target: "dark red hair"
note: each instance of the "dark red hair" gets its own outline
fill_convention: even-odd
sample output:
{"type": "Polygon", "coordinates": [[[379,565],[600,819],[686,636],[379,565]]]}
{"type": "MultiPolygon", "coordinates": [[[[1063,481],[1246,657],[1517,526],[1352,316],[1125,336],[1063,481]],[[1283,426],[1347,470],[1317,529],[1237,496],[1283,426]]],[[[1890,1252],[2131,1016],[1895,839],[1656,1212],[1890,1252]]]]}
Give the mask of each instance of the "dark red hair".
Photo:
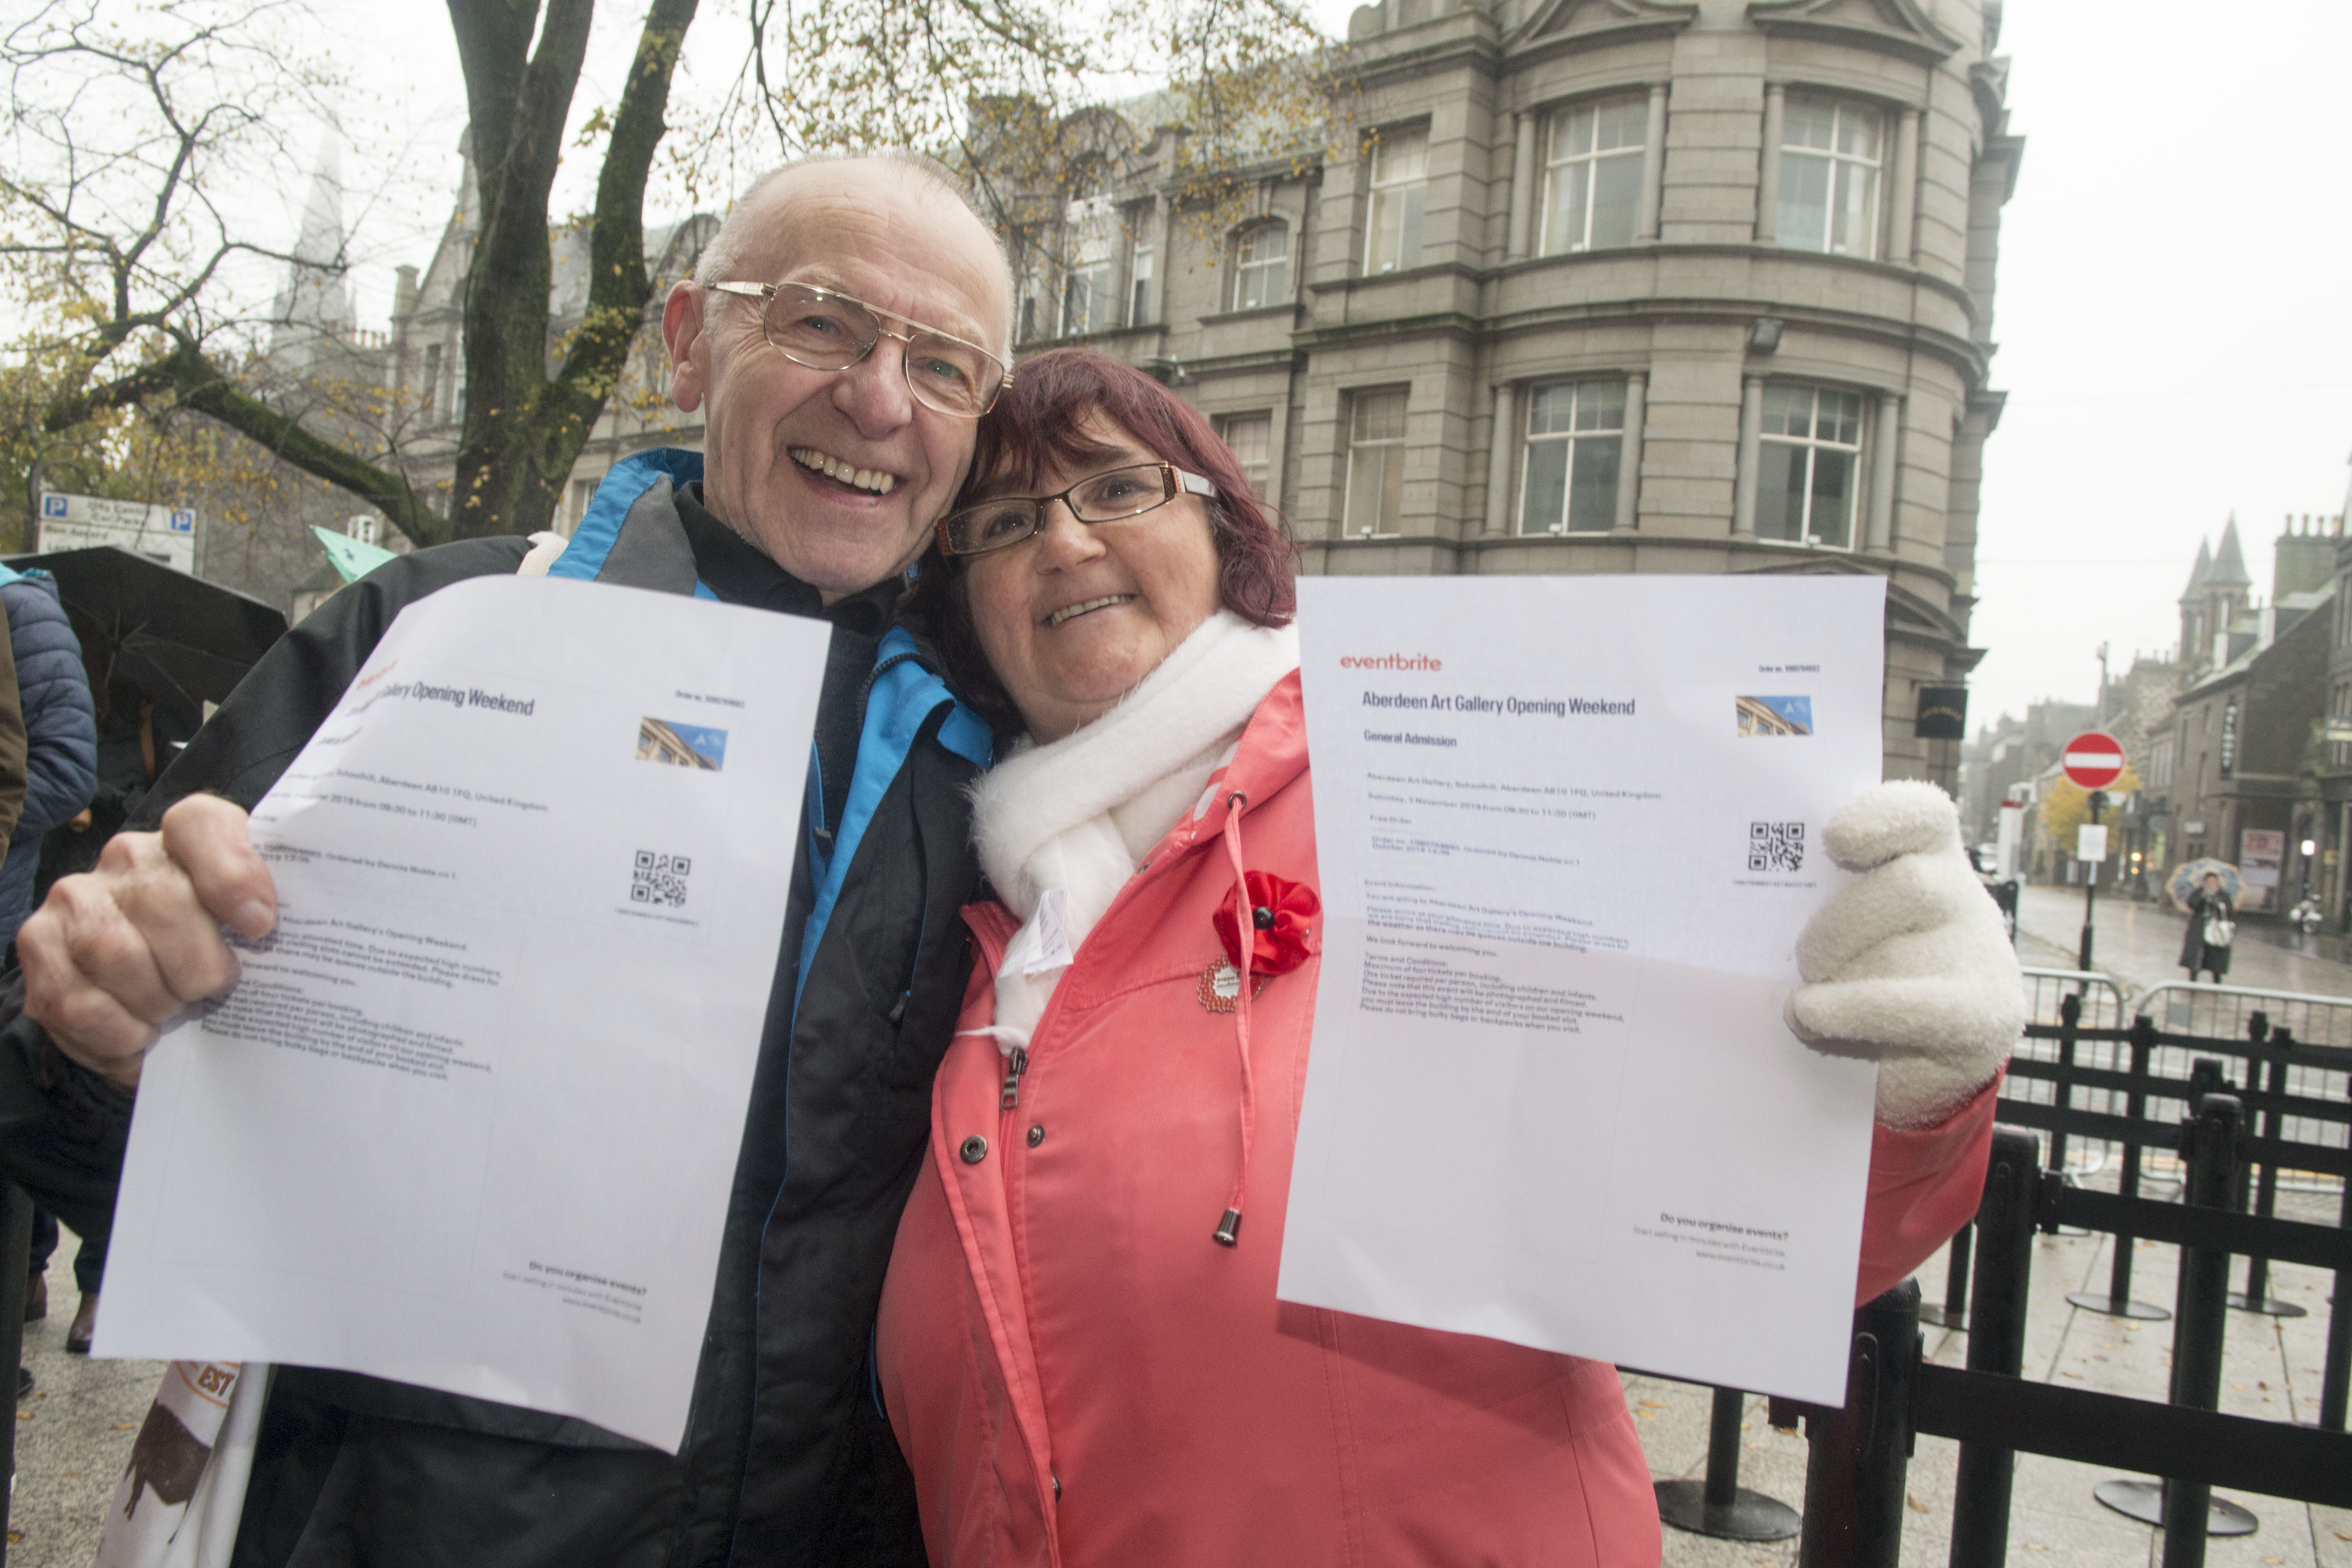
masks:
{"type": "MultiPolygon", "coordinates": [[[[1228,447],[1200,414],[1143,372],[1097,352],[1074,348],[1049,351],[1022,362],[992,411],[980,422],[974,459],[957,508],[1001,495],[1034,492],[1042,476],[1055,468],[1077,468],[1111,454],[1081,432],[1089,415],[1099,414],[1118,425],[1157,458],[1210,479],[1219,494],[1203,499],[1220,565],[1220,598],[1223,608],[1261,627],[1286,626],[1296,612],[1296,549],[1279,518],[1258,499],[1228,447]]],[[[1018,712],[986,662],[973,628],[964,575],[969,557],[944,557],[935,546],[925,555],[906,613],[938,641],[950,685],[966,702],[1003,733],[1024,728],[1018,712]]]]}

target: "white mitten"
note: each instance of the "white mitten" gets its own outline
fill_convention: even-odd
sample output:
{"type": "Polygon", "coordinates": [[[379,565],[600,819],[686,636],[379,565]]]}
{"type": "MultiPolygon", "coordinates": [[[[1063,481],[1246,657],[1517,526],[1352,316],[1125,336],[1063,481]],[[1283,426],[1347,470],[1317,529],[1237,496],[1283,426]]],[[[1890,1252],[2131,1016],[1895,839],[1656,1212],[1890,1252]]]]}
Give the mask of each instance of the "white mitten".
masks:
{"type": "Polygon", "coordinates": [[[1868,791],[1843,806],[1823,827],[1822,844],[1839,866],[1863,875],[1818,910],[1798,940],[1796,952],[1802,979],[1785,1008],[1790,1027],[1808,1044],[1875,1056],[1881,1063],[1876,1097],[1876,1121],[1893,1128],[1919,1128],[1941,1121],[1993,1078],[2020,1036],[2027,1016],[2020,970],[2000,914],[1964,854],[1952,800],[1929,783],[1892,781],[1868,791]]]}

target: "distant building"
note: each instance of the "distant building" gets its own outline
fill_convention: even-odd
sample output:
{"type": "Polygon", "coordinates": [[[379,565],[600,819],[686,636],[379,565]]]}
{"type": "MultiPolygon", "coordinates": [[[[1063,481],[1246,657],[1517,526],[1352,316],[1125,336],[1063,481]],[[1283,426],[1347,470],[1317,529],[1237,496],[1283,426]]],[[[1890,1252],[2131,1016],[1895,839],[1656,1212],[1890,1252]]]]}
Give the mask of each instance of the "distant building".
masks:
{"type": "Polygon", "coordinates": [[[1959,742],[1915,737],[1919,688],[1960,685],[1979,656],[1969,644],[1982,451],[2002,405],[1989,376],[2000,222],[2023,150],[2008,130],[1997,3],[1972,0],[1382,0],[1357,10],[1349,32],[1362,136],[1353,145],[1245,171],[1242,218],[1212,233],[1180,174],[1181,129],[1094,121],[1106,161],[1008,238],[1019,258],[1021,352],[1080,342],[1151,370],[1212,417],[1259,489],[1293,521],[1310,572],[1339,574],[1874,573],[1888,580],[1883,744],[1887,773],[1957,784],[1959,742]]]}
{"type": "Polygon", "coordinates": [[[2065,742],[2094,724],[2094,705],[2046,700],[2031,704],[2022,719],[2003,713],[1996,722],[1983,726],[1965,748],[1960,802],[1964,831],[1970,845],[1994,842],[1999,830],[1998,813],[2003,799],[2028,795],[2031,784],[2055,763],[2065,742]]]}
{"type": "MultiPolygon", "coordinates": [[[[1382,0],[1357,10],[1349,28],[1360,136],[1240,172],[1242,218],[1212,226],[1181,171],[1181,128],[1088,110],[1104,156],[1007,234],[1018,276],[1017,352],[1081,342],[1151,371],[1211,416],[1258,489],[1292,521],[1309,572],[1341,574],[1783,573],[1879,574],[1887,584],[1881,745],[1887,774],[1958,784],[1960,742],[1916,736],[1921,689],[1960,687],[1982,653],[1969,643],[1983,449],[2003,405],[1990,379],[2000,221],[2024,149],[2009,129],[1999,0],[1382,0]]],[[[383,372],[414,407],[398,447],[412,473],[446,484],[464,395],[458,309],[476,224],[470,161],[455,217],[422,275],[403,269],[383,372]]],[[[647,333],[635,395],[615,395],[571,476],[556,525],[568,531],[609,464],[645,445],[699,446],[700,424],[660,404],[660,343],[647,333]]],[[[585,300],[586,235],[558,227],[550,353],[585,300]]],[[[648,262],[666,278],[688,271],[715,219],[647,231],[648,262]]]]}
{"type": "MultiPolygon", "coordinates": [[[[446,510],[464,407],[463,294],[479,222],[471,157],[465,158],[457,201],[427,267],[398,266],[389,332],[354,326],[335,156],[331,143],[311,182],[293,258],[274,300],[267,351],[247,369],[260,395],[320,433],[345,440],[370,460],[398,468],[446,510]]],[[[240,529],[215,525],[209,510],[199,540],[198,574],[281,606],[298,620],[341,585],[310,530],[321,525],[404,553],[412,542],[380,514],[355,513],[352,497],[282,465],[265,505],[240,529]]],[[[576,526],[603,472],[621,458],[649,446],[700,446],[701,419],[679,414],[667,400],[666,354],[657,330],[644,333],[568,478],[552,525],[566,535],[576,526]]],[[[591,234],[584,223],[551,228],[550,369],[560,363],[568,336],[585,316],[591,234]]],[[[645,245],[658,290],[646,313],[649,329],[659,321],[659,283],[690,272],[719,220],[699,213],[679,223],[647,226],[645,245]]]]}
{"type": "Polygon", "coordinates": [[[2328,759],[2321,738],[2336,652],[2343,641],[2341,573],[2352,567],[2344,558],[2341,520],[2305,518],[2299,528],[2292,518],[2276,543],[2271,603],[2254,602],[2232,519],[2210,559],[2201,552],[2181,601],[2183,683],[2168,726],[2152,737],[2148,774],[2152,830],[2167,868],[2207,856],[2238,865],[2249,882],[2248,909],[2276,910],[2308,891],[2340,900],[2319,842],[2326,836],[2322,794],[2328,759]]]}
{"type": "MultiPolygon", "coordinates": [[[[467,156],[457,206],[422,275],[413,266],[398,268],[390,340],[383,368],[386,384],[401,388],[414,414],[402,433],[401,461],[407,471],[431,479],[445,507],[458,442],[466,392],[462,328],[464,292],[478,229],[478,200],[471,156],[467,156]]],[[[656,286],[631,363],[605,404],[571,472],[551,524],[567,537],[576,528],[603,474],[623,458],[648,447],[669,446],[700,448],[701,416],[682,414],[667,401],[667,352],[657,329],[667,283],[690,274],[720,222],[713,214],[695,214],[679,222],[646,225],[644,238],[646,264],[656,286]]],[[[561,365],[567,339],[586,316],[593,233],[586,222],[557,224],[551,228],[549,372],[561,365]]]]}

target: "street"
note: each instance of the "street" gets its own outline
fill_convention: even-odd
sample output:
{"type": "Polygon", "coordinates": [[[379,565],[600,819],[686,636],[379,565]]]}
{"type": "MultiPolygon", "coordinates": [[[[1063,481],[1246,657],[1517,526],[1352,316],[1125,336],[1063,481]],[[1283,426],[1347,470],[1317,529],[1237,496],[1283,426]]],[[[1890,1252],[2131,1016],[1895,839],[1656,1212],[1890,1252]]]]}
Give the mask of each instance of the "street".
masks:
{"type": "MultiPolygon", "coordinates": [[[[2101,897],[2095,916],[2094,967],[2122,981],[2127,993],[2158,983],[2188,977],[2178,963],[2186,921],[2172,908],[2101,897]]],[[[2352,998],[2352,966],[2320,956],[2318,948],[2338,946],[2331,938],[2289,938],[2296,947],[2280,947],[2257,936],[2252,921],[2241,921],[2227,983],[2233,985],[2352,998]]],[[[2076,966],[2084,900],[2081,888],[2028,886],[2020,890],[2018,952],[2027,966],[2072,969],[2076,966]]]]}

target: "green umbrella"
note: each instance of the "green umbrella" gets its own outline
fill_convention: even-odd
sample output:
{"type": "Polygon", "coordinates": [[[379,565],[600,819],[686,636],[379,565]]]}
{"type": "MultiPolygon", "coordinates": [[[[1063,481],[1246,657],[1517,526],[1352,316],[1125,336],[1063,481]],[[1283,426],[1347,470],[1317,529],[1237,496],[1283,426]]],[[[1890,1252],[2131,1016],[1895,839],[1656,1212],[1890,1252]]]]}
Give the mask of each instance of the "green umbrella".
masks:
{"type": "Polygon", "coordinates": [[[320,526],[313,526],[313,531],[325,548],[327,555],[346,584],[355,581],[378,566],[395,558],[393,552],[320,526]]]}

